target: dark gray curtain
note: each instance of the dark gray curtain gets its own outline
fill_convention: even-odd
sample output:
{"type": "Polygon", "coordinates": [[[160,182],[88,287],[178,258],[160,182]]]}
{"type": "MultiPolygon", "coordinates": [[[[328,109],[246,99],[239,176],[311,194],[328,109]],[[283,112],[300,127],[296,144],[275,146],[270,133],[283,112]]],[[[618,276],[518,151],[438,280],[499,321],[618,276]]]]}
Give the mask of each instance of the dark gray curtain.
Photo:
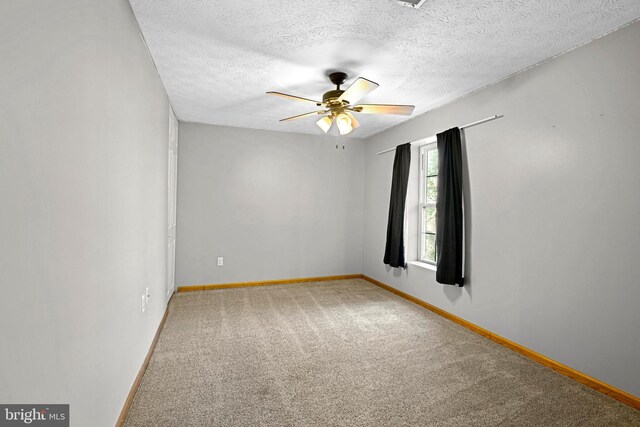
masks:
{"type": "Polygon", "coordinates": [[[389,210],[386,245],[384,257],[384,263],[394,267],[406,268],[404,242],[404,229],[405,207],[409,172],[411,156],[411,143],[406,143],[396,147],[395,154],[389,210]]]}
{"type": "Polygon", "coordinates": [[[461,288],[464,284],[463,271],[463,198],[462,173],[462,158],[460,128],[455,127],[437,135],[437,144],[439,161],[438,174],[437,196],[436,205],[437,209],[436,218],[436,247],[437,261],[436,282],[452,285],[458,284],[461,288]]]}

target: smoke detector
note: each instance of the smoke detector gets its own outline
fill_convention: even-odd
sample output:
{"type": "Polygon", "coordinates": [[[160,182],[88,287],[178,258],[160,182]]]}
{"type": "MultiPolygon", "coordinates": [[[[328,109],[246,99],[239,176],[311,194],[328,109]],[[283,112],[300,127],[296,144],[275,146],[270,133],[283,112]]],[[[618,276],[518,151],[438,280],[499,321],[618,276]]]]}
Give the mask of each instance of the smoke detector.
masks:
{"type": "Polygon", "coordinates": [[[410,7],[416,9],[417,9],[427,0],[394,0],[398,3],[404,6],[410,7]]]}

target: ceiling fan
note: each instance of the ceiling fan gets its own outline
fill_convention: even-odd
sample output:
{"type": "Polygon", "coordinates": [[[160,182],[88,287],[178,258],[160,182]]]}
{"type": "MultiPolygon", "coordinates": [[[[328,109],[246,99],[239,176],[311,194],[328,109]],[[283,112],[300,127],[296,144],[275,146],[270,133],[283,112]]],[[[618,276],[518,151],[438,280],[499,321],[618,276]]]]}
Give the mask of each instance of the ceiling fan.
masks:
{"type": "Polygon", "coordinates": [[[346,90],[340,90],[348,76],[343,72],[333,72],[328,75],[331,82],[338,87],[334,90],[329,90],[323,94],[322,102],[306,98],[273,91],[265,92],[268,94],[314,104],[323,109],[281,119],[281,122],[290,121],[314,115],[324,115],[316,123],[326,134],[334,123],[336,123],[340,135],[346,135],[360,125],[352,113],[411,115],[416,106],[410,105],[370,104],[354,104],[368,94],[380,86],[376,83],[361,77],[357,78],[346,90]]]}

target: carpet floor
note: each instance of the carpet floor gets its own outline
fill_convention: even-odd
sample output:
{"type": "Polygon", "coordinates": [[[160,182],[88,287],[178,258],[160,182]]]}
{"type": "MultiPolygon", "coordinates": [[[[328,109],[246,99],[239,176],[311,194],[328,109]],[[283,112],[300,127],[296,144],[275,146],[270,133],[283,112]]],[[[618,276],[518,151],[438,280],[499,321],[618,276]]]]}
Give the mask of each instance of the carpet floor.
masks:
{"type": "Polygon", "coordinates": [[[216,290],[176,294],[171,302],[166,323],[128,415],[126,426],[527,426],[640,426],[640,412],[582,385],[420,307],[360,279],[339,281],[216,290]]]}

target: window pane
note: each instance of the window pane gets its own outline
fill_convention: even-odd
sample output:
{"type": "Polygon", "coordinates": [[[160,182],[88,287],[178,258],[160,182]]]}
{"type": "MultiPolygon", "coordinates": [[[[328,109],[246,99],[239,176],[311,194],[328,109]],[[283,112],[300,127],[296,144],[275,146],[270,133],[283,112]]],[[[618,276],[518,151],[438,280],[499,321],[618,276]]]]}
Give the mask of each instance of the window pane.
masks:
{"type": "Polygon", "coordinates": [[[433,148],[426,151],[426,156],[424,156],[424,168],[421,172],[421,185],[423,193],[421,194],[420,203],[428,205],[422,206],[420,212],[420,226],[421,232],[420,239],[420,259],[429,262],[435,263],[437,259],[436,254],[436,235],[435,237],[437,221],[436,214],[437,210],[434,205],[437,203],[438,167],[438,150],[433,148]]]}
{"type": "Polygon", "coordinates": [[[434,203],[436,202],[437,194],[437,176],[435,177],[427,177],[426,182],[426,202],[429,203],[434,203]]]}
{"type": "Polygon", "coordinates": [[[424,244],[423,248],[424,252],[422,258],[429,261],[435,262],[436,260],[435,238],[435,234],[423,234],[424,244]]]}
{"type": "Polygon", "coordinates": [[[439,150],[435,149],[433,150],[429,150],[427,153],[427,175],[430,176],[434,176],[438,174],[438,151],[439,150]]]}
{"type": "Polygon", "coordinates": [[[427,207],[424,211],[424,231],[434,233],[436,232],[436,207],[427,207]]]}

